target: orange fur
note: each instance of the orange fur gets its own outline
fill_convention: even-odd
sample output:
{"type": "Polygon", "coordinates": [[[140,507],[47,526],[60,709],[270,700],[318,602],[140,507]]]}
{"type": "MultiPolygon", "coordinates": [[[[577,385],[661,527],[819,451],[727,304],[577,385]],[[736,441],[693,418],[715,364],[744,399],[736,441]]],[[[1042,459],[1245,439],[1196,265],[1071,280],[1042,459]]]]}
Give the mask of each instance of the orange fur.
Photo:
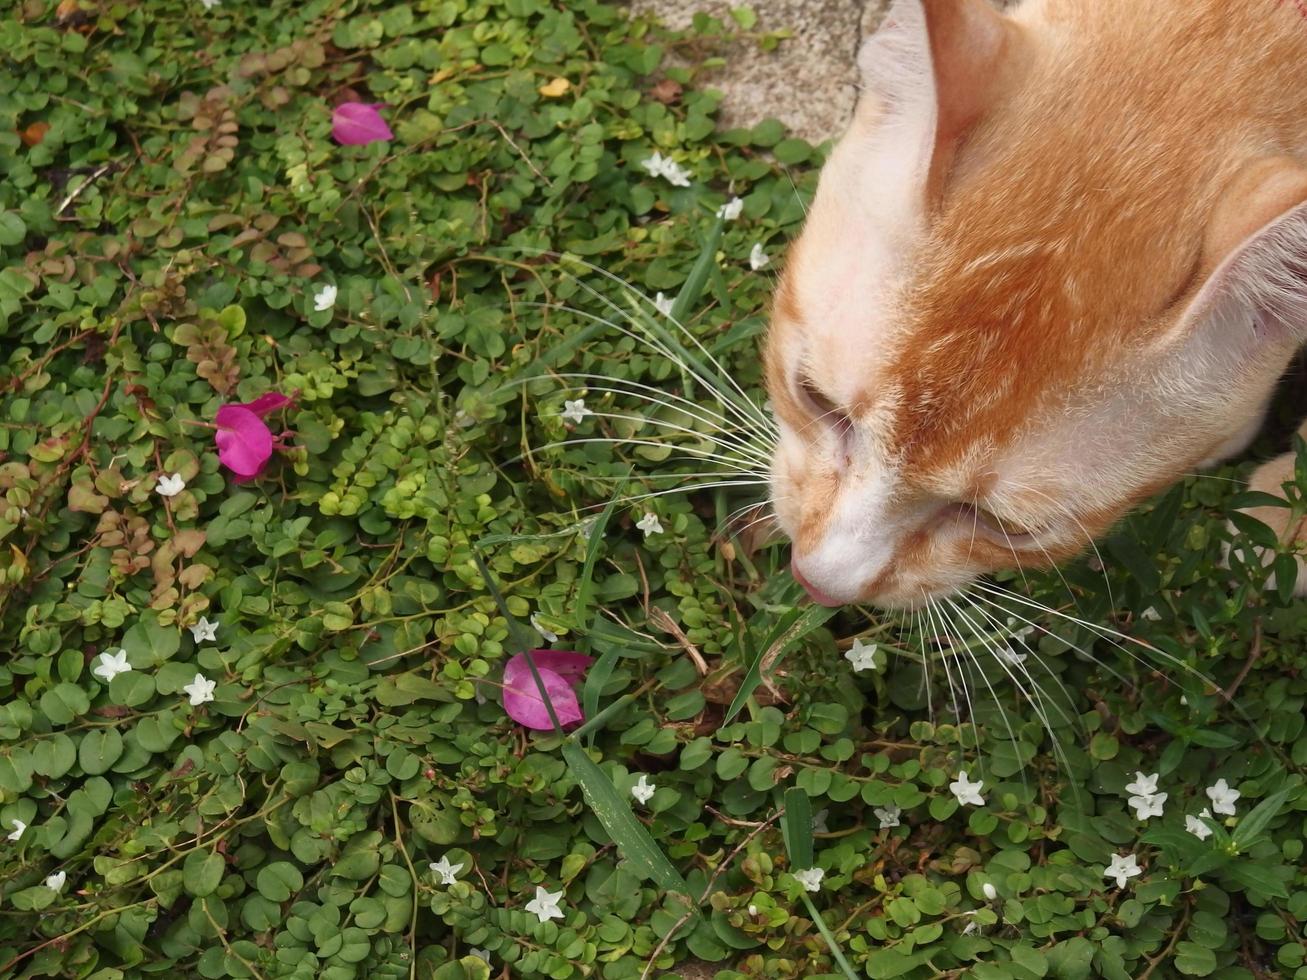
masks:
{"type": "Polygon", "coordinates": [[[1030,0],[1003,18],[973,0],[901,0],[888,30],[902,32],[869,51],[869,92],[827,168],[805,232],[791,250],[776,298],[766,356],[771,403],[787,434],[774,467],[778,515],[808,579],[835,598],[906,606],[1002,567],[1043,565],[1072,556],[1138,502],[1233,442],[1258,414],[1275,376],[1302,337],[1246,330],[1234,298],[1264,285],[1274,258],[1268,245],[1241,266],[1229,260],[1260,230],[1307,199],[1307,24],[1293,4],[1272,0],[1030,0]],[[1057,527],[1032,549],[1010,547],[990,533],[977,542],[940,522],[946,507],[975,500],[1003,519],[1034,528],[1057,527]],[[909,33],[916,16],[929,26],[928,80],[897,82],[899,62],[879,74],[875,58],[920,60],[924,48],[909,33]],[[795,386],[800,375],[855,424],[846,446],[795,386]],[[933,79],[934,119],[922,113],[922,85],[933,79]],[[921,132],[930,145],[914,158],[921,132]]]}

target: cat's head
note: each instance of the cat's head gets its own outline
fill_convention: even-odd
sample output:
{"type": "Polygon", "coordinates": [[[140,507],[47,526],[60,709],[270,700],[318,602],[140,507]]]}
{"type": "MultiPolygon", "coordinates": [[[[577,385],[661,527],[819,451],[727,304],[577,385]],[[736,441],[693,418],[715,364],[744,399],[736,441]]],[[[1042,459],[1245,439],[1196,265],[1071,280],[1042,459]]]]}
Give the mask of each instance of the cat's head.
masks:
{"type": "Polygon", "coordinates": [[[791,249],[775,300],[767,352],[768,390],[781,432],[772,472],[773,504],[792,545],[796,575],[820,601],[910,606],[1001,568],[1044,566],[1078,553],[1134,505],[1205,461],[1239,450],[1256,430],[1273,387],[1307,328],[1307,169],[1293,159],[1307,150],[1307,88],[1300,79],[1307,29],[1290,4],[1193,0],[1158,3],[1033,0],[1006,16],[979,0],[899,0],[859,56],[864,89],[855,119],[826,166],[803,233],[791,249]]]}

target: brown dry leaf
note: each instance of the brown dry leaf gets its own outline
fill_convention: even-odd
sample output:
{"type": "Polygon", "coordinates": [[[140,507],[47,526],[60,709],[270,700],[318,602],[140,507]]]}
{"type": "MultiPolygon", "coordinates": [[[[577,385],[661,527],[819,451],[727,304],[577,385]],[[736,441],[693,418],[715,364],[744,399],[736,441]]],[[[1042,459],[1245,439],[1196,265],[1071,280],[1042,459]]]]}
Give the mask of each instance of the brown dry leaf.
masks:
{"type": "Polygon", "coordinates": [[[193,564],[185,567],[178,573],[177,580],[188,589],[194,590],[199,588],[212,577],[212,570],[209,566],[201,564],[193,564]]]}
{"type": "Polygon", "coordinates": [[[21,141],[25,146],[31,148],[40,144],[51,127],[49,123],[42,121],[38,121],[29,125],[24,129],[17,131],[21,141]]]}
{"type": "Polygon", "coordinates": [[[652,87],[649,93],[652,98],[666,105],[671,105],[679,102],[684,90],[682,85],[669,78],[664,78],[652,87]]]}
{"type": "Polygon", "coordinates": [[[548,98],[559,98],[566,94],[571,88],[571,82],[567,79],[562,77],[558,77],[539,87],[538,91],[542,95],[548,98]]]}
{"type": "Polygon", "coordinates": [[[70,485],[67,497],[69,511],[98,514],[103,512],[109,503],[109,498],[96,493],[89,482],[75,482],[70,485]]]}
{"type": "Polygon", "coordinates": [[[207,533],[201,529],[179,529],[172,538],[172,542],[177,552],[190,559],[204,543],[207,533]]]}

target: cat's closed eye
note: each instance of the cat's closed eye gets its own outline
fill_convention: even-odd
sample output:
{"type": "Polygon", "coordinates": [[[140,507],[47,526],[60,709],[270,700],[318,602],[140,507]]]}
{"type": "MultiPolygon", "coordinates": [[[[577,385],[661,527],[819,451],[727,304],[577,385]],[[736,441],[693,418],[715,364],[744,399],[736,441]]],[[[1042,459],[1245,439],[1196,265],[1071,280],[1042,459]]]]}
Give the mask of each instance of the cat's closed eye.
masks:
{"type": "Polygon", "coordinates": [[[974,504],[959,504],[957,508],[956,520],[964,526],[969,520],[974,529],[990,536],[995,540],[1007,543],[1015,547],[1036,546],[1040,534],[1048,530],[1047,526],[1027,523],[1008,517],[1004,517],[982,506],[974,504]]]}
{"type": "Polygon", "coordinates": [[[808,375],[802,372],[796,377],[795,388],[797,399],[804,410],[811,416],[815,423],[830,429],[838,436],[843,437],[851,430],[853,423],[849,414],[808,375]]]}

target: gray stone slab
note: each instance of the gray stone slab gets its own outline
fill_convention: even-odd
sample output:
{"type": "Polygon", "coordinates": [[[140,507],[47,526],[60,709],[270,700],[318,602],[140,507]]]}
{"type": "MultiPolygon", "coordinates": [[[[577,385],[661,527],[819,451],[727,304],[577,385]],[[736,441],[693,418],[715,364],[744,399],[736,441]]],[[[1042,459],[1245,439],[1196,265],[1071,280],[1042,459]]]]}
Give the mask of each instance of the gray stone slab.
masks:
{"type": "MultiPolygon", "coordinates": [[[[849,118],[856,96],[854,59],[863,31],[878,19],[885,0],[755,0],[750,5],[759,16],[758,31],[789,29],[794,33],[773,52],[765,52],[753,43],[738,43],[723,52],[727,65],[701,77],[697,86],[716,88],[724,93],[722,118],[725,126],[751,125],[767,117],[779,118],[795,134],[815,143],[840,136],[849,118]]],[[[725,18],[732,4],[721,0],[631,0],[632,10],[651,14],[670,27],[687,27],[694,13],[701,11],[725,18]]]]}

